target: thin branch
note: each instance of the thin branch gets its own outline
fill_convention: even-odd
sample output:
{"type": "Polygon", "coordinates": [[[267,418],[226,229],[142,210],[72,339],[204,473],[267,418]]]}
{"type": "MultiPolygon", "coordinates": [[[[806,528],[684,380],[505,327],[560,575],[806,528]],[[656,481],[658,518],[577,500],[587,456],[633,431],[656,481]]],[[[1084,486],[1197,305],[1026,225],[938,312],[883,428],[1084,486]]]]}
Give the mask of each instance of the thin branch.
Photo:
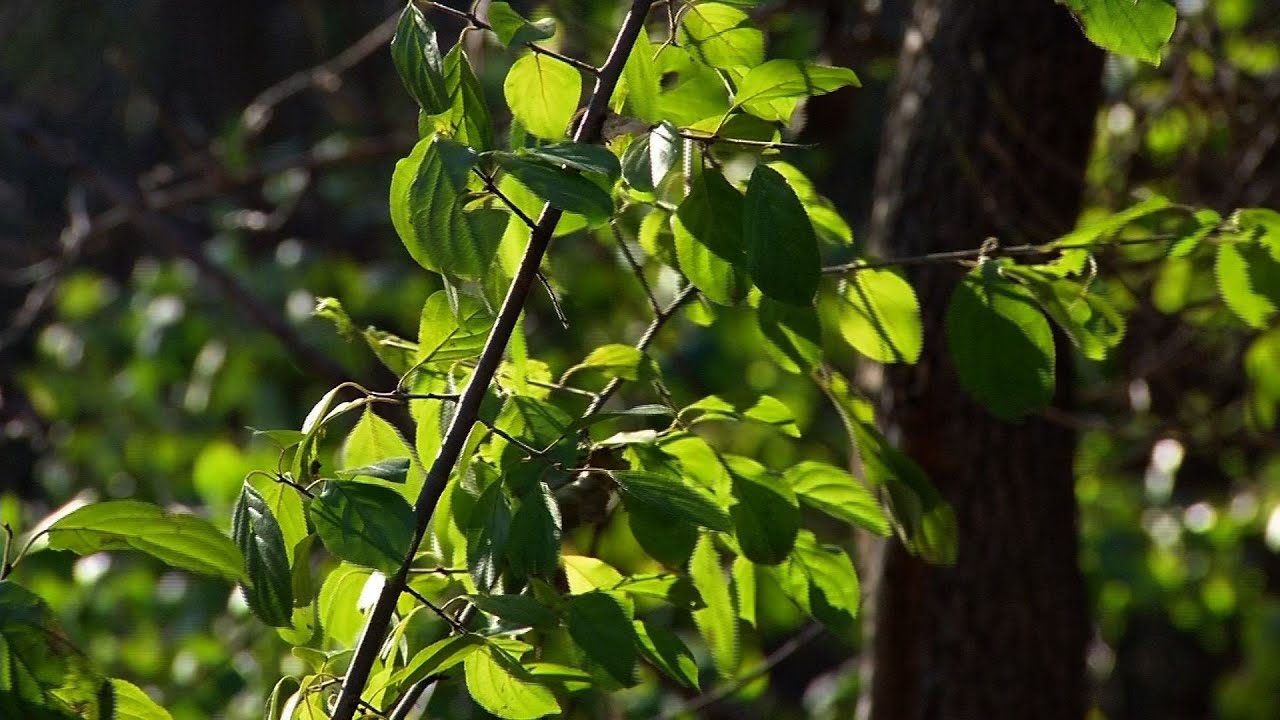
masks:
{"type": "Polygon", "coordinates": [[[556,293],[545,274],[540,271],[537,274],[537,279],[546,293],[551,303],[554,312],[563,329],[567,330],[570,328],[570,324],[556,293]]]}
{"type": "Polygon", "coordinates": [[[410,586],[406,585],[405,592],[413,597],[419,602],[428,608],[450,626],[455,632],[462,633],[466,633],[466,628],[453,617],[445,613],[443,609],[433,603],[415,589],[410,586]]]}
{"type": "Polygon", "coordinates": [[[819,146],[816,144],[807,144],[778,141],[762,141],[724,137],[717,135],[704,135],[686,131],[682,131],[677,134],[682,138],[706,145],[718,144],[724,144],[767,149],[811,149],[819,146]]]}
{"type": "Polygon", "coordinates": [[[867,269],[944,264],[998,257],[1021,258],[1047,255],[1064,250],[1081,249],[1100,249],[1108,247],[1149,245],[1179,239],[1179,234],[1159,234],[1134,238],[1124,238],[1107,242],[1068,244],[1045,243],[989,248],[977,248],[904,257],[870,260],[861,260],[838,265],[824,267],[821,273],[831,275],[853,273],[867,269]]]}
{"type": "Polygon", "coordinates": [[[248,137],[254,137],[263,130],[272,117],[275,107],[292,96],[310,87],[318,87],[333,93],[341,84],[341,75],[385,46],[393,36],[398,23],[399,12],[386,19],[338,55],[316,66],[293,74],[258,94],[241,113],[241,119],[248,137]]]}
{"type": "Polygon", "coordinates": [[[514,214],[521,220],[531,229],[537,227],[537,222],[526,214],[521,208],[498,188],[492,177],[473,166],[472,170],[483,182],[487,191],[488,191],[496,197],[514,214]]]}
{"type": "MultiPolygon", "coordinates": [[[[678,310],[687,302],[696,296],[698,292],[697,287],[691,284],[683,289],[671,302],[668,306],[659,312],[635,345],[637,349],[643,351],[651,344],[657,333],[678,310]]],[[[599,412],[624,381],[620,378],[614,378],[603,388],[583,415],[583,419],[587,419],[599,412]]]]}
{"type": "Polygon", "coordinates": [[[650,306],[656,316],[661,315],[662,310],[640,264],[635,259],[627,245],[616,222],[610,222],[610,226],[617,244],[628,264],[634,272],[643,289],[650,306]]]}
{"type": "Polygon", "coordinates": [[[538,380],[531,378],[525,380],[531,385],[564,392],[589,398],[594,400],[599,394],[594,392],[558,383],[538,380]]]}
{"type": "MultiPolygon", "coordinates": [[[[415,532],[399,570],[386,581],[369,615],[336,701],[332,720],[352,720],[384,639],[399,597],[407,586],[407,577],[432,515],[441,497],[479,413],[480,406],[502,360],[511,337],[516,328],[561,214],[560,210],[548,205],[543,209],[489,336],[463,393],[415,504],[415,532]]],[[[600,71],[584,117],[573,137],[573,142],[584,143],[598,142],[613,92],[632,48],[643,27],[652,0],[634,0],[604,65],[600,71]]]]}
{"type": "MultiPolygon", "coordinates": [[[[589,74],[597,76],[601,73],[601,69],[577,59],[560,53],[532,42],[526,42],[525,46],[534,52],[559,61],[589,74]]],[[[467,22],[474,27],[485,30],[493,30],[491,25],[478,17],[474,12],[458,10],[430,0],[415,0],[420,5],[425,6],[429,9],[437,10],[467,22]]]]}
{"type": "Polygon", "coordinates": [[[824,629],[822,625],[815,623],[808,626],[802,631],[772,652],[762,663],[751,670],[736,677],[731,681],[692,699],[671,710],[665,712],[659,717],[666,720],[696,712],[733,695],[758,678],[768,673],[776,666],[822,634],[824,629]]]}

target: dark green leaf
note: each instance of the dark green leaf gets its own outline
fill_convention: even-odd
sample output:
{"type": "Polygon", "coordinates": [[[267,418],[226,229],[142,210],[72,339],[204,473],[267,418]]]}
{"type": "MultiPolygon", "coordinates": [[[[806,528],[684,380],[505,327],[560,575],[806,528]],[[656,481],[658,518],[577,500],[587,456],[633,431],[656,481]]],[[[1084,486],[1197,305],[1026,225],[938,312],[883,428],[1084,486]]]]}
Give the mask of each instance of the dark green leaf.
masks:
{"type": "Polygon", "coordinates": [[[621,165],[616,155],[605,147],[583,143],[563,142],[521,149],[518,154],[540,161],[556,165],[562,165],[584,172],[596,173],[607,177],[611,182],[617,180],[621,171],[621,165]]]}
{"type": "Polygon", "coordinates": [[[561,541],[561,520],[558,506],[546,483],[540,483],[522,502],[512,519],[506,553],[512,572],[521,577],[534,576],[552,578],[558,570],[561,541]]]}
{"type": "Polygon", "coordinates": [[[721,532],[729,531],[731,527],[728,516],[707,491],[683,482],[679,477],[643,471],[620,470],[609,472],[620,487],[624,502],[630,510],[637,506],[654,513],[662,514],[674,519],[721,532]]]}
{"type": "Polygon", "coordinates": [[[501,574],[512,521],[512,514],[501,482],[493,482],[482,493],[471,512],[466,532],[467,542],[466,559],[474,582],[480,590],[486,591],[495,586],[501,574]]]}
{"type": "Polygon", "coordinates": [[[608,192],[588,178],[575,171],[521,159],[515,155],[503,154],[497,156],[500,165],[530,191],[553,206],[565,211],[582,215],[594,223],[603,223],[613,214],[613,201],[608,192]]]}
{"type": "Polygon", "coordinates": [[[705,607],[697,590],[686,575],[666,574],[634,575],[625,578],[612,589],[616,592],[621,592],[631,596],[655,598],[684,609],[696,610],[705,607]]]}
{"type": "Polygon", "coordinates": [[[393,224],[401,240],[413,258],[423,267],[451,278],[476,279],[488,270],[509,217],[504,211],[490,209],[464,210],[475,157],[471,149],[450,139],[432,135],[418,142],[408,157],[397,162],[391,185],[390,204],[393,224]]]}
{"type": "Polygon", "coordinates": [[[426,20],[422,12],[413,2],[409,2],[402,13],[391,47],[392,58],[406,88],[426,114],[436,114],[448,110],[450,104],[445,82],[442,60],[434,29],[426,20]]]}
{"type": "Polygon", "coordinates": [[[447,111],[431,118],[433,126],[443,133],[479,152],[485,152],[494,149],[492,122],[482,86],[473,71],[469,59],[463,49],[463,43],[456,43],[444,58],[444,70],[445,84],[450,100],[450,106],[447,111]]]}
{"type": "Polygon", "coordinates": [[[726,456],[733,482],[733,496],[738,502],[730,508],[735,534],[743,554],[756,563],[775,564],[782,562],[792,550],[800,524],[800,515],[795,494],[780,478],[751,459],[735,456],[726,456]]]}
{"type": "Polygon", "coordinates": [[[394,574],[405,560],[415,525],[413,509],[399,493],[390,488],[357,482],[329,480],[309,505],[309,515],[324,546],[338,558],[357,565],[378,569],[387,574],[394,574]]]}
{"type": "Polygon", "coordinates": [[[573,596],[569,602],[567,626],[570,635],[589,660],[601,668],[609,680],[625,688],[634,684],[635,667],[637,656],[636,640],[631,618],[618,600],[606,592],[595,591],[573,596]]]}
{"type": "Polygon", "coordinates": [[[337,471],[338,476],[345,479],[353,479],[360,476],[376,478],[382,480],[395,483],[403,483],[409,471],[411,460],[407,456],[397,458],[391,458],[369,465],[337,471]]]}
{"type": "Polygon", "coordinates": [[[802,306],[812,305],[821,275],[821,262],[812,225],[796,194],[778,172],[764,165],[758,165],[751,176],[745,196],[743,234],[745,241],[748,267],[754,282],[764,294],[776,300],[802,306]]]}
{"type": "Polygon", "coordinates": [[[293,604],[292,579],[290,568],[290,548],[286,546],[281,530],[264,498],[250,484],[245,483],[233,512],[232,535],[236,545],[244,555],[248,582],[241,585],[245,600],[253,613],[265,624],[275,627],[290,627],[293,604]]]}
{"type": "Polygon", "coordinates": [[[300,687],[298,679],[292,676],[285,676],[279,680],[273,688],[267,700],[263,716],[264,720],[292,720],[292,718],[282,718],[281,714],[289,699],[300,687]]]}
{"type": "Polygon", "coordinates": [[[640,192],[652,192],[656,189],[652,175],[653,171],[651,163],[650,150],[650,134],[644,134],[632,141],[623,154],[621,165],[621,175],[624,181],[634,189],[640,192]]]}
{"type": "Polygon", "coordinates": [[[153,504],[130,500],[114,500],[84,506],[57,520],[48,530],[49,547],[58,550],[68,550],[83,555],[105,550],[134,549],[151,555],[171,566],[235,581],[245,579],[245,559],[233,541],[206,520],[192,515],[170,513],[153,504]]]}
{"type": "Polygon", "coordinates": [[[516,626],[540,628],[549,628],[554,626],[558,619],[554,612],[529,595],[472,595],[467,598],[481,611],[500,618],[516,626]]]}
{"type": "Polygon", "coordinates": [[[669,567],[680,567],[688,561],[698,537],[698,531],[695,525],[685,522],[673,521],[671,512],[665,509],[659,510],[652,509],[647,505],[633,502],[627,510],[628,526],[642,549],[652,558],[669,567]]]}
{"type": "Polygon", "coordinates": [[[746,252],[741,224],[735,220],[743,217],[744,207],[742,194],[728,182],[719,171],[708,169],[694,176],[690,193],[681,203],[672,221],[676,252],[681,272],[713,302],[726,305],[734,304],[745,298],[751,286],[746,267],[746,252]]]}
{"type": "Polygon", "coordinates": [[[488,6],[488,23],[502,45],[509,47],[551,38],[555,34],[556,26],[554,19],[547,18],[533,22],[529,21],[505,2],[491,2],[488,6]]]}
{"type": "Polygon", "coordinates": [[[648,662],[685,687],[699,689],[698,668],[696,660],[686,644],[672,631],[666,627],[650,621],[635,621],[633,625],[641,653],[648,662]]]}
{"type": "Polygon", "coordinates": [[[988,261],[968,274],[954,291],[946,317],[948,346],[962,386],[977,400],[998,417],[1011,420],[1048,405],[1054,394],[1055,353],[1051,329],[1030,290],[1005,278],[996,261],[988,261]]]}

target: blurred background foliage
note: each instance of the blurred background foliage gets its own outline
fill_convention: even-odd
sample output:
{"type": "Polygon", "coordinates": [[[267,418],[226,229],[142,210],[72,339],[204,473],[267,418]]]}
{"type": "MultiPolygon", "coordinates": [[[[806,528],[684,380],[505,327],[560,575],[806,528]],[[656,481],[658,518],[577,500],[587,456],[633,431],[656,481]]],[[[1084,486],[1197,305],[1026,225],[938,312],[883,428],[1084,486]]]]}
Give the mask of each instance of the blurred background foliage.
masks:
{"type": "MultiPolygon", "coordinates": [[[[387,185],[394,162],[415,139],[415,114],[385,51],[398,3],[342,3],[323,0],[8,1],[0,10],[0,516],[19,534],[79,494],[180,504],[224,522],[247,470],[274,467],[275,453],[245,428],[296,427],[316,398],[339,378],[280,340],[287,335],[323,350],[351,377],[370,377],[376,364],[367,349],[310,314],[318,297],[337,297],[355,320],[412,338],[422,301],[440,286],[410,261],[387,221],[387,185]]],[[[1090,585],[1096,632],[1088,654],[1095,718],[1272,718],[1280,704],[1280,431],[1280,328],[1251,331],[1217,302],[1210,254],[1166,261],[1159,250],[1133,246],[1108,262],[1107,294],[1132,312],[1126,344],[1104,364],[1077,358],[1080,412],[1052,418],[1082,431],[1076,464],[1084,569],[1090,585]]],[[[1121,208],[1144,190],[1214,209],[1280,205],[1280,5],[1266,0],[1181,0],[1179,29],[1160,67],[1110,58],[1087,194],[1097,213],[1121,208]]],[[[25,559],[16,577],[53,605],[73,642],[103,671],[146,687],[179,718],[256,717],[275,679],[300,667],[274,632],[264,632],[226,584],[169,571],[135,553],[85,557],[44,551],[25,559]]],[[[908,4],[905,0],[767,0],[753,11],[774,56],[815,57],[857,70],[865,88],[813,100],[797,117],[794,139],[821,146],[786,156],[814,176],[859,237],[867,216],[885,101],[908,4]]],[[[720,445],[783,468],[802,455],[841,464],[848,451],[839,419],[803,379],[780,372],[762,351],[757,326],[732,309],[702,307],[664,333],[656,353],[678,403],[716,392],[736,401],[773,393],[794,409],[806,438],[801,446],[743,426],[720,445]]],[[[645,299],[610,238],[579,235],[558,240],[547,267],[572,325],[562,329],[544,295],[535,299],[526,326],[531,352],[558,374],[602,342],[631,343],[644,327],[645,299]]],[[[856,640],[827,638],[811,643],[707,716],[850,717],[857,698],[856,640]]],[[[554,44],[567,53],[598,62],[619,16],[616,2],[512,3],[525,14],[563,19],[554,44]]],[[[745,668],[796,633],[800,619],[785,599],[764,589],[759,630],[747,650],[745,668]]],[[[569,540],[626,569],[636,547],[619,515],[597,532],[587,528],[569,540]]],[[[498,115],[508,55],[476,38],[466,41],[498,115]]],[[[621,696],[635,717],[656,715],[664,689],[651,681],[621,696]]],[[[846,367],[874,383],[875,368],[859,368],[851,351],[832,348],[846,367]]],[[[435,15],[443,41],[451,44],[459,25],[435,15]]],[[[674,291],[675,276],[650,278],[659,291],[674,291]]],[[[453,705],[452,717],[482,711],[453,705]]],[[[447,686],[435,707],[450,707],[447,686]]]]}

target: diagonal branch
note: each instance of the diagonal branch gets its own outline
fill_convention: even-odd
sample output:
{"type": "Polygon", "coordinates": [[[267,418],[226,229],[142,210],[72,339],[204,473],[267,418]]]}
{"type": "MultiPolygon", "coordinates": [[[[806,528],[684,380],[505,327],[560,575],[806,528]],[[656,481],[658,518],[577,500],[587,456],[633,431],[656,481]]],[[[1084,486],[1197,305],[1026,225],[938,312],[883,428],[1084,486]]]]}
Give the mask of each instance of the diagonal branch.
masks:
{"type": "MultiPolygon", "coordinates": [[[[487,388],[492,382],[523,309],[561,214],[560,210],[547,205],[543,210],[468,384],[462,394],[453,417],[415,505],[416,527],[414,536],[399,570],[386,581],[370,614],[341,687],[332,716],[333,720],[351,720],[358,707],[360,698],[389,626],[398,600],[405,587],[411,564],[476,418],[487,388]]],[[[605,63],[600,71],[584,117],[573,137],[574,142],[591,143],[599,140],[609,103],[632,47],[643,27],[652,0],[634,0],[605,63]]]]}

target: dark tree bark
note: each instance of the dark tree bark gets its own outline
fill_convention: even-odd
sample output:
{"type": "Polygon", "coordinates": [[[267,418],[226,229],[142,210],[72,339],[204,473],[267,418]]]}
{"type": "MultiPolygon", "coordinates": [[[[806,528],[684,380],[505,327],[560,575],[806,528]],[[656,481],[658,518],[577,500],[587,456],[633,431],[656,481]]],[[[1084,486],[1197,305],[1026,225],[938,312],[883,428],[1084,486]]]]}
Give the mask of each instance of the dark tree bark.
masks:
{"type": "MultiPolygon", "coordinates": [[[[1036,417],[1015,425],[996,420],[964,396],[948,359],[942,322],[950,294],[964,268],[933,266],[912,274],[924,312],[926,349],[918,366],[890,369],[886,401],[904,449],[917,460],[956,510],[960,534],[957,565],[948,568],[925,566],[895,544],[885,548],[875,612],[870,716],[878,720],[909,720],[914,718],[1079,720],[1085,709],[1084,655],[1089,629],[1083,581],[1078,566],[1071,433],[1036,417]]],[[[1078,212],[1099,95],[1101,58],[1061,6],[1049,0],[918,0],[905,37],[878,169],[870,237],[871,246],[888,257],[977,247],[990,235],[1005,244],[1044,241],[1069,230],[1078,212]]],[[[1067,403],[1065,355],[1060,353],[1058,404],[1067,403]]]]}

